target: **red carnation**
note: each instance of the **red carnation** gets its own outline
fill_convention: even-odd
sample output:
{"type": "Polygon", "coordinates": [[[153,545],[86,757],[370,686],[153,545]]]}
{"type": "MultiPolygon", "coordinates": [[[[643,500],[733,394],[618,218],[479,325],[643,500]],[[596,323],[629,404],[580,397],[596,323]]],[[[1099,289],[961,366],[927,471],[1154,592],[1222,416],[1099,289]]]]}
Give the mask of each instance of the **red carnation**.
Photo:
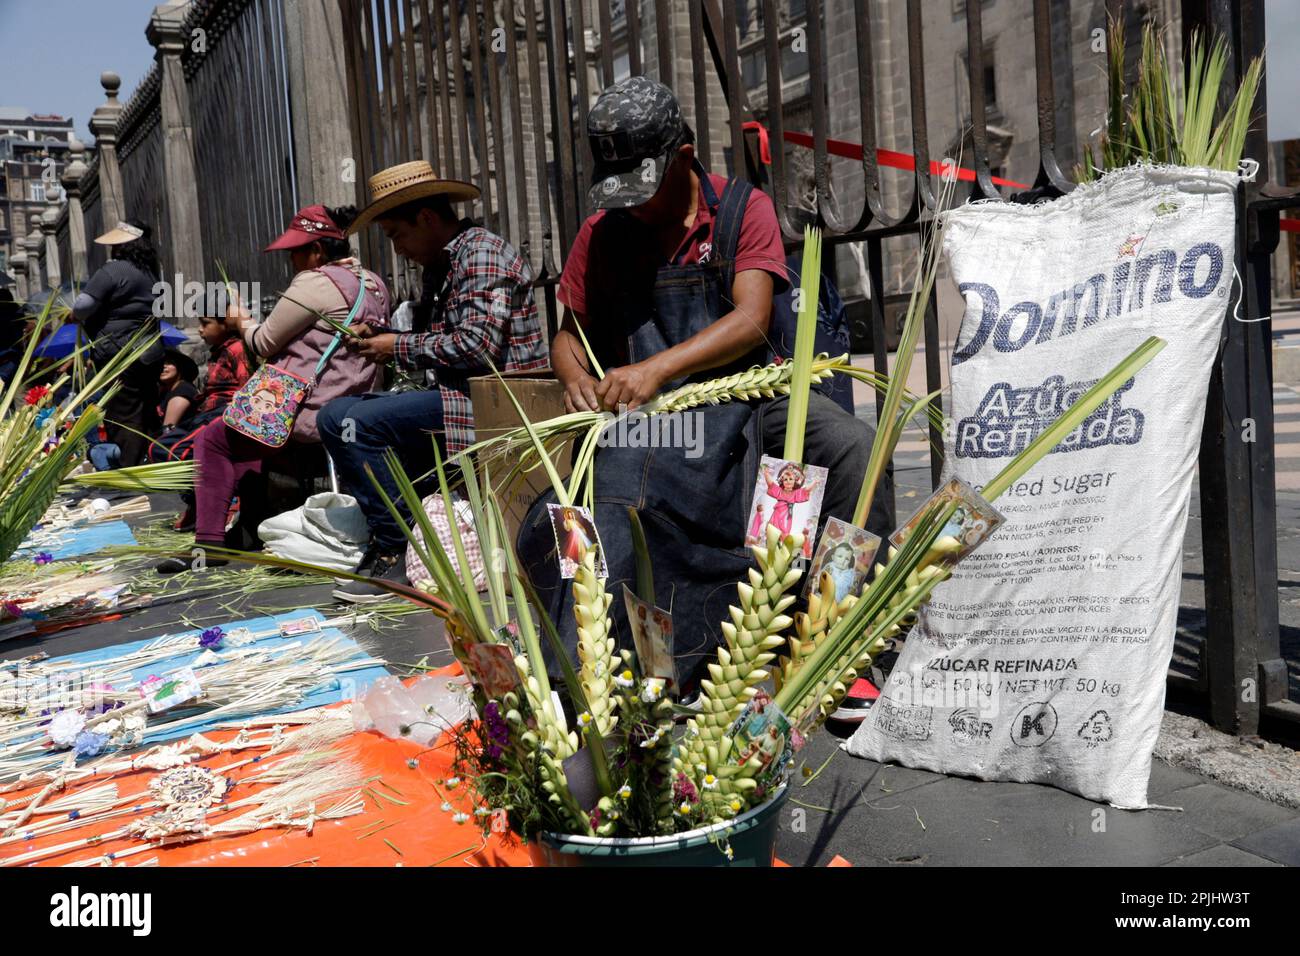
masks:
{"type": "Polygon", "coordinates": [[[24,399],[26,405],[33,406],[39,404],[50,394],[50,390],[48,386],[41,385],[34,387],[27,391],[24,399]]]}

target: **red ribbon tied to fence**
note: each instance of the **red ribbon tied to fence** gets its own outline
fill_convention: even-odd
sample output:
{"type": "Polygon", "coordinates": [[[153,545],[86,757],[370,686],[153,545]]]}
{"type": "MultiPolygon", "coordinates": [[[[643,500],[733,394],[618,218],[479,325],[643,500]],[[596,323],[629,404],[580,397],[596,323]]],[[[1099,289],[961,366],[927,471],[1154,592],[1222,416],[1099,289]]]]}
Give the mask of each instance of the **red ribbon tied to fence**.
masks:
{"type": "MultiPolygon", "coordinates": [[[[878,148],[876,152],[877,162],[881,165],[913,172],[916,168],[915,157],[909,154],[878,148]]],[[[859,144],[827,138],[827,151],[832,155],[860,161],[863,157],[863,147],[859,144]]],[[[771,154],[769,130],[758,121],[748,121],[742,124],[745,130],[754,130],[757,135],[761,161],[766,165],[771,165],[771,154]]],[[[784,141],[809,148],[813,148],[814,140],[810,134],[788,131],[783,134],[784,141]]],[[[991,178],[994,185],[1020,189],[1030,189],[1030,185],[995,176],[991,178]]],[[[972,182],[976,180],[975,171],[964,167],[957,170],[957,178],[961,181],[972,182]]],[[[947,171],[950,163],[931,161],[930,170],[933,175],[942,175],[947,171]]]]}

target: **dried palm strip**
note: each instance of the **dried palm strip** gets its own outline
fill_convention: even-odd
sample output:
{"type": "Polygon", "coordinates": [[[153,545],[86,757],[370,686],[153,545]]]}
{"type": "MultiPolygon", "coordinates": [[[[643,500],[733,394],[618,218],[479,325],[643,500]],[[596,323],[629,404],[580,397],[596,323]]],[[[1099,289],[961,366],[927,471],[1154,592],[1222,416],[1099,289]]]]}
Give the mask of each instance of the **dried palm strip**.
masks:
{"type": "Polygon", "coordinates": [[[170,807],[109,832],[0,859],[0,867],[16,866],[47,859],[115,840],[136,839],[143,841],[141,845],[109,854],[115,860],[159,846],[190,842],[271,828],[302,828],[310,834],[317,822],[342,818],[364,812],[359,793],[354,790],[341,800],[318,812],[317,802],[357,786],[362,776],[360,770],[346,760],[336,760],[293,775],[261,792],[221,806],[221,816],[236,809],[249,808],[246,813],[215,824],[209,823],[207,809],[170,807]]]}

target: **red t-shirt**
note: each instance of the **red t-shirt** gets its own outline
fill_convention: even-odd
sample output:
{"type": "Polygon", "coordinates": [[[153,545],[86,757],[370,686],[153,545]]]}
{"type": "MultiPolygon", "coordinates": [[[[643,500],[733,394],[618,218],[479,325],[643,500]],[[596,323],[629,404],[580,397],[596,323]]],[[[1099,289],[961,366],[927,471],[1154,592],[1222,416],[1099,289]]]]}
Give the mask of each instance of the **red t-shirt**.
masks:
{"type": "MultiPolygon", "coordinates": [[[[629,296],[649,302],[657,269],[670,264],[661,254],[651,230],[632,217],[607,218],[604,209],[585,220],[564,263],[556,298],[574,311],[585,314],[598,326],[602,312],[619,308],[618,303],[629,296]]],[[[734,266],[735,273],[757,269],[769,272],[774,279],[774,295],[789,288],[780,230],[772,199],[756,187],[750,194],[739,233],[734,266]]],[[[706,201],[701,184],[695,221],[673,256],[682,265],[699,264],[711,250],[715,218],[706,201]]],[[[727,178],[709,173],[709,181],[720,199],[727,185],[727,178]]]]}

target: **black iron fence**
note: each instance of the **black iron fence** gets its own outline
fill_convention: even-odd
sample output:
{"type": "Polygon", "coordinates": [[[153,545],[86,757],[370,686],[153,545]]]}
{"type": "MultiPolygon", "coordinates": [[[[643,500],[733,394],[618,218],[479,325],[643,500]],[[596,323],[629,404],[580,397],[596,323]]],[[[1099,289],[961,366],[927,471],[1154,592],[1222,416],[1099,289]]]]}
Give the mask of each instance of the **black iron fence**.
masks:
{"type": "MultiPolygon", "coordinates": [[[[262,255],[259,247],[278,235],[298,207],[299,199],[291,124],[283,0],[197,0],[185,22],[189,34],[202,30],[203,43],[186,46],[182,59],[193,127],[195,178],[203,249],[209,259],[220,257],[230,276],[241,281],[259,281],[267,296],[287,287],[292,274],[285,256],[262,255]]],[[[204,263],[209,278],[216,277],[212,261],[204,263]]]]}

